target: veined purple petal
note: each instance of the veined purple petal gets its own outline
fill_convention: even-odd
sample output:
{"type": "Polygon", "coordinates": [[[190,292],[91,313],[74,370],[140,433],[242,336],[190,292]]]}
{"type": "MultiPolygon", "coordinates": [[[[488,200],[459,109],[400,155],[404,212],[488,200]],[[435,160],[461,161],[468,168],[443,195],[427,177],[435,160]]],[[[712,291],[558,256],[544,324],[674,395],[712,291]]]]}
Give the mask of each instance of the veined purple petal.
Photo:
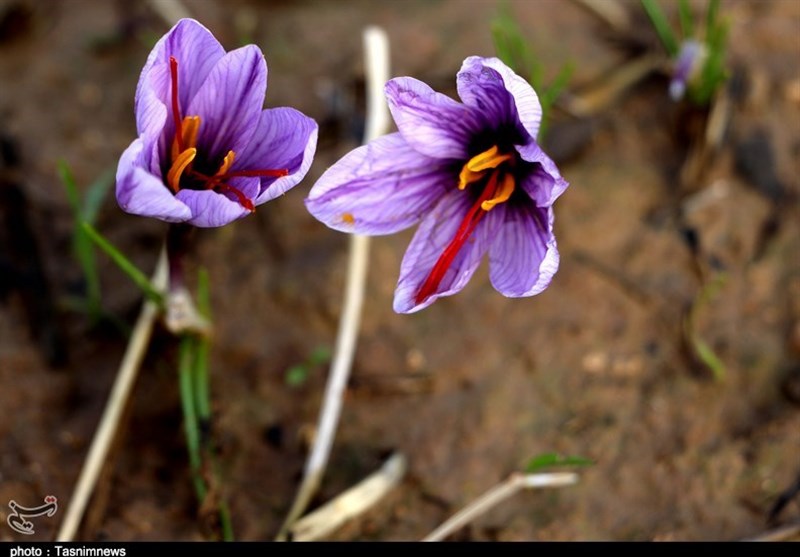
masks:
{"type": "Polygon", "coordinates": [[[191,218],[187,220],[188,223],[198,227],[216,227],[223,226],[248,215],[249,211],[238,202],[226,196],[210,190],[196,190],[182,189],[174,196],[191,210],[191,218]]]}
{"type": "Polygon", "coordinates": [[[281,107],[263,110],[252,139],[243,153],[235,160],[232,170],[247,169],[269,169],[273,170],[288,169],[289,175],[280,178],[264,177],[260,179],[261,186],[255,202],[257,205],[271,200],[283,194],[301,181],[309,169],[316,150],[318,127],[315,121],[292,108],[281,107]]]}
{"type": "Polygon", "coordinates": [[[142,166],[155,175],[160,173],[161,163],[161,151],[160,146],[163,142],[162,135],[167,119],[167,106],[159,100],[150,88],[144,88],[140,97],[136,116],[140,139],[144,142],[142,154],[142,166]]]}
{"type": "Polygon", "coordinates": [[[189,208],[183,203],[175,198],[165,185],[160,176],[155,176],[147,171],[142,165],[144,142],[140,139],[136,139],[123,153],[119,162],[116,177],[116,197],[121,208],[128,213],[154,217],[169,222],[183,222],[191,218],[192,214],[189,208]]]}
{"type": "Polygon", "coordinates": [[[267,66],[261,51],[253,44],[232,51],[224,55],[213,68],[189,104],[185,115],[200,115],[201,122],[198,136],[197,147],[208,160],[222,160],[229,150],[239,153],[244,150],[251,140],[259,121],[267,85],[267,66]]]}
{"type": "Polygon", "coordinates": [[[399,131],[410,145],[419,152],[430,157],[442,159],[463,159],[468,156],[469,142],[476,132],[480,130],[481,118],[468,107],[430,88],[427,84],[409,77],[391,79],[384,87],[389,107],[399,131]]]}
{"type": "Polygon", "coordinates": [[[416,223],[448,189],[455,189],[457,176],[443,161],[426,157],[412,148],[398,132],[378,138],[350,152],[325,172],[311,189],[306,205],[311,214],[328,226],[341,231],[370,235],[388,234],[402,230],[416,223]]]}
{"type": "Polygon", "coordinates": [[[147,120],[145,116],[150,107],[142,105],[144,100],[148,105],[156,100],[167,106],[171,123],[171,96],[170,55],[178,61],[179,105],[185,108],[196,93],[212,69],[225,54],[224,48],[213,36],[209,30],[195,20],[183,19],[178,22],[167,34],[158,41],[148,57],[140,76],[135,97],[135,110],[139,134],[143,135],[147,120]]]}
{"type": "Polygon", "coordinates": [[[531,171],[526,175],[519,173],[523,176],[519,181],[521,187],[539,207],[550,206],[565,190],[569,184],[562,178],[556,165],[534,141],[526,145],[516,146],[517,151],[522,159],[530,163],[531,171]]]}
{"type": "Polygon", "coordinates": [[[453,240],[466,215],[474,203],[474,198],[462,191],[455,189],[445,194],[431,211],[424,217],[407,250],[401,265],[400,277],[394,295],[394,310],[399,313],[412,313],[427,307],[440,297],[455,294],[464,288],[478,267],[499,223],[498,214],[494,209],[485,214],[469,238],[461,247],[452,263],[442,278],[434,294],[417,305],[416,296],[440,257],[453,240]]]}
{"type": "Polygon", "coordinates": [[[489,252],[490,279],[496,290],[508,297],[523,297],[538,294],[548,286],[557,270],[559,263],[559,255],[553,230],[554,213],[551,207],[525,207],[505,205],[494,208],[505,213],[499,218],[500,224],[494,229],[489,252]]]}
{"type": "Polygon", "coordinates": [[[483,114],[488,124],[521,125],[520,133],[527,132],[530,138],[535,140],[538,132],[542,114],[538,96],[529,83],[515,73],[497,58],[484,58],[473,56],[465,59],[457,76],[457,88],[459,96],[466,105],[474,108],[483,114]]]}

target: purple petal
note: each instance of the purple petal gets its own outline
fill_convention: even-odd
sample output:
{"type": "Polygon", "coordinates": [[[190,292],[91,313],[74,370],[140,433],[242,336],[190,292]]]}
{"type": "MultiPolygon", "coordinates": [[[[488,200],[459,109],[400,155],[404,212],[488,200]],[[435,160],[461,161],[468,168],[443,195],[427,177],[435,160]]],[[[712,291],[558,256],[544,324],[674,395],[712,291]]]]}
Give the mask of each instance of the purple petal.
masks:
{"type": "Polygon", "coordinates": [[[390,234],[406,228],[416,223],[448,189],[455,189],[458,176],[439,160],[426,157],[413,149],[398,132],[375,139],[369,143],[350,152],[325,172],[311,189],[306,205],[311,214],[331,228],[342,231],[370,235],[390,234]]]}
{"type": "Polygon", "coordinates": [[[479,223],[469,239],[464,243],[433,294],[419,304],[416,301],[416,297],[434,266],[453,239],[467,213],[474,203],[474,198],[462,191],[455,189],[444,195],[433,211],[424,218],[408,247],[401,266],[400,276],[394,297],[394,310],[399,313],[412,313],[427,307],[440,297],[452,295],[463,289],[479,265],[489,246],[489,240],[498,224],[498,213],[494,210],[488,212],[479,223]]]}
{"type": "Polygon", "coordinates": [[[170,56],[175,57],[178,62],[179,104],[182,108],[187,107],[209,73],[225,53],[224,49],[207,28],[194,20],[184,19],[178,22],[165,36],[161,38],[150,53],[140,76],[135,97],[135,110],[139,135],[143,135],[150,123],[147,115],[153,102],[160,102],[168,108],[170,122],[172,122],[170,56]]]}
{"type": "Polygon", "coordinates": [[[261,51],[253,44],[232,51],[224,55],[213,68],[188,106],[185,115],[199,115],[201,120],[197,147],[207,160],[221,160],[230,149],[238,154],[243,151],[251,140],[260,118],[267,84],[267,66],[261,51]]]}
{"type": "Polygon", "coordinates": [[[125,150],[120,159],[116,177],[116,197],[121,208],[126,212],[139,215],[153,217],[170,222],[183,222],[191,218],[192,214],[189,208],[174,197],[160,177],[151,174],[141,166],[143,155],[144,142],[138,138],[125,150]]]}
{"type": "Polygon", "coordinates": [[[569,185],[567,181],[562,178],[555,164],[534,141],[524,146],[515,146],[522,159],[532,164],[532,168],[528,175],[523,177],[520,181],[520,185],[538,207],[546,207],[551,205],[565,190],[569,185]]]}
{"type": "Polygon", "coordinates": [[[499,292],[508,297],[518,297],[531,296],[539,293],[547,287],[559,266],[559,255],[553,230],[554,214],[551,207],[540,208],[505,205],[494,208],[503,212],[500,225],[495,229],[489,253],[490,279],[493,285],[499,292]]]}
{"type": "Polygon", "coordinates": [[[162,132],[165,126],[167,118],[167,108],[155,95],[151,89],[145,88],[139,98],[139,104],[137,112],[137,128],[139,132],[139,137],[144,143],[142,154],[142,166],[153,174],[161,173],[161,156],[162,132]]]}
{"type": "Polygon", "coordinates": [[[250,143],[242,154],[234,163],[232,170],[286,169],[290,172],[286,177],[276,178],[264,177],[260,179],[260,191],[256,198],[256,205],[261,204],[280,196],[300,182],[309,169],[316,150],[318,128],[315,121],[292,108],[274,108],[262,110],[258,125],[250,143]]]}
{"type": "Polygon", "coordinates": [[[488,122],[496,124],[512,124],[523,127],[518,131],[527,133],[531,139],[535,139],[538,133],[542,113],[537,94],[526,80],[520,77],[497,58],[484,58],[473,56],[465,59],[457,76],[457,88],[459,96],[466,105],[477,109],[484,114],[488,122]]]}
{"type": "Polygon", "coordinates": [[[409,144],[419,152],[430,157],[448,159],[467,159],[470,140],[481,128],[481,118],[470,108],[444,95],[433,90],[427,84],[412,78],[405,77],[390,80],[385,87],[385,91],[390,110],[400,132],[409,144]]]}
{"type": "Polygon", "coordinates": [[[176,194],[176,198],[185,204],[191,210],[191,218],[186,222],[198,227],[216,227],[223,226],[250,214],[242,205],[225,195],[209,190],[193,190],[183,189],[176,194]]]}
{"type": "Polygon", "coordinates": [[[701,66],[706,56],[706,50],[704,44],[692,39],[683,41],[680,50],[674,63],[672,79],[669,86],[670,95],[673,101],[678,101],[683,97],[688,83],[693,76],[701,66]]]}

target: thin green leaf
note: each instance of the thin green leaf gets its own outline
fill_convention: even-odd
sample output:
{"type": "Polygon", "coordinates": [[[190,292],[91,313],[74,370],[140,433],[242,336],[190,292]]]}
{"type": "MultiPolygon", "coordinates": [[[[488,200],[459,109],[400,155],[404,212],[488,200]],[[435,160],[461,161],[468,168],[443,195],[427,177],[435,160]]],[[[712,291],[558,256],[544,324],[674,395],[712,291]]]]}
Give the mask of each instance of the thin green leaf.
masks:
{"type": "Polygon", "coordinates": [[[542,64],[537,61],[531,61],[527,66],[529,69],[528,80],[535,90],[541,90],[543,86],[543,82],[544,68],[542,64]]]}
{"type": "Polygon", "coordinates": [[[82,213],[83,219],[91,224],[95,223],[98,212],[110,188],[114,184],[115,172],[109,169],[94,181],[87,189],[84,201],[82,213]]]}
{"type": "Polygon", "coordinates": [[[557,453],[545,453],[532,458],[525,467],[525,473],[534,473],[542,469],[558,466],[575,466],[580,467],[594,465],[593,461],[587,458],[579,456],[563,456],[557,453]]]}
{"type": "Polygon", "coordinates": [[[80,225],[83,218],[80,203],[80,196],[75,179],[67,162],[63,159],[58,161],[57,169],[60,177],[66,188],[68,201],[72,210],[74,223],[72,245],[73,252],[81,268],[86,285],[86,301],[87,311],[92,322],[96,322],[100,318],[101,308],[101,296],[99,275],[97,271],[94,251],[90,240],[80,225]]]}
{"type": "Polygon", "coordinates": [[[198,500],[202,502],[205,498],[207,490],[201,472],[200,432],[198,427],[197,412],[195,404],[195,395],[193,387],[193,372],[196,348],[194,335],[185,334],[181,338],[179,352],[179,380],[181,400],[184,418],[184,426],[192,478],[198,500]]]}
{"type": "Polygon", "coordinates": [[[693,336],[692,341],[697,355],[700,359],[711,371],[716,381],[720,382],[724,381],[726,374],[726,369],[724,364],[707,343],[698,336],[693,336]]]}
{"type": "Polygon", "coordinates": [[[706,21],[706,38],[710,37],[714,32],[714,30],[717,26],[717,18],[719,11],[719,0],[710,0],[708,5],[706,21]]]}
{"type": "Polygon", "coordinates": [[[656,0],[641,0],[643,7],[651,21],[661,41],[668,53],[670,57],[674,57],[678,52],[678,43],[670,25],[656,0]]]}
{"type": "Polygon", "coordinates": [[[564,89],[570,78],[575,67],[570,63],[562,67],[559,73],[550,85],[541,92],[539,98],[543,113],[548,112],[558,97],[564,89]]]}
{"type": "Polygon", "coordinates": [[[69,166],[65,160],[62,159],[57,162],[57,169],[61,180],[66,187],[68,200],[75,216],[77,217],[81,215],[80,204],[80,197],[78,191],[76,182],[69,166]]]}
{"type": "Polygon", "coordinates": [[[697,331],[695,325],[698,312],[716,298],[722,288],[727,283],[728,273],[719,273],[703,287],[693,303],[684,321],[684,333],[691,345],[694,352],[704,365],[710,370],[717,381],[724,381],[726,374],[725,365],[712,349],[709,344],[705,342],[697,331]]]}
{"type": "Polygon", "coordinates": [[[154,288],[148,278],[114,246],[107,240],[90,224],[86,222],[82,222],[81,227],[93,242],[105,252],[117,265],[143,292],[150,300],[162,307],[163,307],[163,295],[154,288]]]}
{"type": "MultiPolygon", "coordinates": [[[[211,417],[211,406],[209,365],[210,341],[208,337],[201,336],[196,339],[196,346],[194,362],[194,384],[195,400],[199,418],[203,421],[209,421],[211,417]]],[[[210,320],[211,316],[209,284],[208,272],[205,268],[201,268],[198,273],[197,292],[197,305],[199,313],[205,318],[210,320]]]]}
{"type": "Polygon", "coordinates": [[[491,31],[497,56],[509,67],[519,70],[524,55],[525,45],[515,21],[512,17],[509,10],[508,5],[504,3],[501,6],[498,14],[492,22],[491,27],[491,31]]]}
{"type": "Polygon", "coordinates": [[[680,0],[678,4],[680,21],[683,38],[687,39],[694,36],[694,22],[690,6],[688,0],[680,0]]]}

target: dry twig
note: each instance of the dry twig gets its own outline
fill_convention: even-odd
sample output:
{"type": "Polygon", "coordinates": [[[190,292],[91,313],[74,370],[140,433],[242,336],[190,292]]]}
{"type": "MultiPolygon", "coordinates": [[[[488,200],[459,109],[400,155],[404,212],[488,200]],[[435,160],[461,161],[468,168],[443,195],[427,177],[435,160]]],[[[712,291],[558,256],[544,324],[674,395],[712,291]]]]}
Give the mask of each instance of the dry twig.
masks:
{"type": "Polygon", "coordinates": [[[377,503],[380,499],[401,481],[405,473],[407,466],[405,457],[395,452],[384,464],[380,469],[318,509],[299,520],[291,527],[290,533],[292,541],[313,541],[321,539],[339,527],[348,520],[361,514],[377,503]]]}
{"type": "MultiPolygon", "coordinates": [[[[319,486],[328,460],[340,414],[344,392],[349,376],[355,351],[366,279],[369,241],[366,236],[352,235],[350,242],[349,259],[343,311],[340,321],[334,357],[331,367],[317,429],[317,434],[307,461],[303,479],[290,511],[277,537],[278,540],[285,540],[292,525],[302,514],[319,486]]],[[[385,133],[389,125],[388,109],[383,96],[383,86],[389,78],[389,52],[388,39],[382,28],[368,27],[364,32],[365,61],[367,84],[367,119],[364,139],[365,143],[385,133]]]]}
{"type": "Polygon", "coordinates": [[[575,484],[578,480],[578,474],[569,472],[562,472],[558,473],[534,474],[527,475],[519,473],[512,474],[508,479],[492,488],[446,521],[421,541],[440,541],[470,522],[520,491],[524,489],[555,487],[561,487],[575,484]]]}
{"type": "MultiPolygon", "coordinates": [[[[153,302],[147,299],[143,305],[121,363],[105,409],[91,445],[56,539],[64,542],[73,540],[80,524],[88,502],[92,494],[116,433],[146,351],[155,321],[159,313],[159,307],[153,302]]],[[[167,283],[167,267],[166,254],[163,249],[152,279],[153,287],[158,291],[164,291],[167,283]]]]}

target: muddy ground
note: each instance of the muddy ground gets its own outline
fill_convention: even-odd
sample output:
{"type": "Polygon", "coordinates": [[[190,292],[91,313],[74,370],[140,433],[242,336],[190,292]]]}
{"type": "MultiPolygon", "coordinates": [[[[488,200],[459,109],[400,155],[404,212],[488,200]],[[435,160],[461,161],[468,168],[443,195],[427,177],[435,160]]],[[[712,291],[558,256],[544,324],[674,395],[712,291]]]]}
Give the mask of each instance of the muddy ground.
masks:
{"type": "MultiPolygon", "coordinates": [[[[667,78],[656,71],[582,119],[556,109],[550,146],[571,186],[554,207],[562,266],[549,289],[532,299],[505,299],[492,289],[484,267],[461,293],[412,316],[394,314],[390,306],[401,259],[413,231],[373,240],[362,330],[331,463],[315,505],[322,504],[373,471],[392,450],[407,456],[410,470],[402,484],[373,509],[331,535],[336,540],[415,540],[425,535],[454,512],[543,452],[591,458],[575,487],[521,493],[453,535],[457,540],[737,540],[800,521],[800,505],[790,501],[770,522],[767,515],[800,471],[800,3],[790,0],[722,2],[731,24],[729,120],[721,145],[690,180],[680,177],[697,135],[689,123],[705,120],[667,99],[667,78]],[[686,316],[695,307],[692,330],[725,364],[717,380],[687,343],[686,316]],[[715,280],[721,288],[697,302],[715,280]]],[[[210,28],[228,49],[252,41],[263,49],[270,69],[267,106],[292,105],[321,123],[319,152],[307,179],[287,195],[232,226],[198,233],[192,267],[208,267],[216,327],[212,359],[213,432],[237,540],[272,539],[295,493],[325,384],[326,367],[316,366],[299,386],[286,381],[286,371],[320,347],[333,347],[342,295],[348,238],[319,224],[304,209],[303,198],[323,170],[357,143],[363,125],[361,28],[381,24],[392,41],[392,75],[411,75],[454,95],[454,76],[466,55],[493,55],[490,26],[498,5],[489,1],[184,1],[189,12],[210,28]]],[[[0,5],[0,130],[3,153],[0,184],[0,540],[22,539],[6,525],[9,500],[33,507],[49,494],[59,497],[59,513],[35,519],[35,540],[55,537],[125,347],[125,334],[107,320],[96,326],[67,302],[85,290],[80,268],[70,251],[73,220],[55,165],[68,160],[82,188],[115,167],[119,155],[135,136],[132,94],[151,44],[169,28],[148,4],[89,0],[1,0],[0,5]]],[[[124,424],[81,531],[80,540],[198,540],[214,537],[199,513],[189,477],[175,369],[175,342],[159,328],[139,378],[124,424]]],[[[576,62],[570,95],[596,91],[603,78],[648,47],[660,52],[637,3],[622,3],[633,16],[631,30],[616,32],[571,1],[511,1],[511,9],[552,76],[566,60],[576,62]]],[[[153,268],[166,225],[123,213],[109,194],[101,208],[96,226],[149,274],[153,268]]],[[[98,255],[105,313],[130,326],[138,313],[142,294],[104,255],[98,255]]]]}

